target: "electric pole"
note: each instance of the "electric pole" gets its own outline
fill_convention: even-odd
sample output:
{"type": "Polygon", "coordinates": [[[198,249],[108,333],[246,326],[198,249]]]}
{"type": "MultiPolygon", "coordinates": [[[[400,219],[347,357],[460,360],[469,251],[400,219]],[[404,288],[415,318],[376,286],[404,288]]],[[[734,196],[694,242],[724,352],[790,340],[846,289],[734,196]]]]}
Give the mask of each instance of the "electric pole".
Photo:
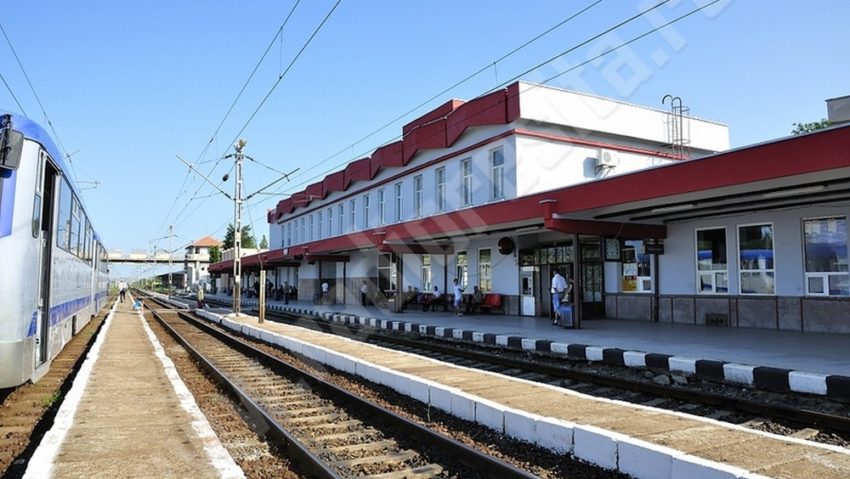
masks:
{"type": "Polygon", "coordinates": [[[238,317],[241,307],[241,225],[242,203],[242,176],[243,150],[247,142],[243,139],[240,139],[235,146],[235,186],[234,203],[235,207],[234,220],[234,267],[233,271],[234,279],[233,311],[238,317]]]}
{"type": "Polygon", "coordinates": [[[169,225],[169,270],[168,274],[169,286],[169,296],[171,296],[173,292],[172,269],[172,256],[171,252],[173,243],[173,225],[169,225]]]}

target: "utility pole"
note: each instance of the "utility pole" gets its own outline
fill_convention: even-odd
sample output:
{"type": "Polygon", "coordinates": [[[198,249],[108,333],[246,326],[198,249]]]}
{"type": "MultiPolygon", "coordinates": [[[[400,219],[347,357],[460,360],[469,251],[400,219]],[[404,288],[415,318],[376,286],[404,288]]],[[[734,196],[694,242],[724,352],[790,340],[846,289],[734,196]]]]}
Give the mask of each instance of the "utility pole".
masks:
{"type": "MultiPolygon", "coordinates": [[[[241,236],[242,212],[242,203],[250,200],[255,196],[262,193],[284,179],[289,180],[289,176],[299,170],[297,168],[288,174],[280,172],[281,176],[258,190],[249,194],[243,199],[242,194],[243,181],[242,170],[244,157],[255,162],[250,156],[244,155],[243,150],[248,141],[240,138],[234,146],[235,153],[223,158],[235,158],[235,185],[234,195],[232,196],[192,165],[177,154],[177,158],[195,172],[227,198],[234,201],[234,249],[233,272],[234,283],[233,306],[233,311],[236,315],[240,314],[241,304],[241,254],[242,240],[241,236]]],[[[229,175],[225,175],[221,181],[227,181],[229,175]]]]}
{"type": "Polygon", "coordinates": [[[235,146],[235,186],[234,203],[235,207],[234,220],[234,267],[233,271],[234,279],[233,311],[238,317],[241,307],[241,227],[242,201],[242,168],[244,155],[243,150],[247,142],[243,139],[240,139],[235,146]]]}
{"type": "Polygon", "coordinates": [[[168,274],[169,286],[169,296],[171,296],[173,292],[172,267],[172,256],[171,252],[173,243],[173,225],[169,225],[169,270],[168,274]]]}

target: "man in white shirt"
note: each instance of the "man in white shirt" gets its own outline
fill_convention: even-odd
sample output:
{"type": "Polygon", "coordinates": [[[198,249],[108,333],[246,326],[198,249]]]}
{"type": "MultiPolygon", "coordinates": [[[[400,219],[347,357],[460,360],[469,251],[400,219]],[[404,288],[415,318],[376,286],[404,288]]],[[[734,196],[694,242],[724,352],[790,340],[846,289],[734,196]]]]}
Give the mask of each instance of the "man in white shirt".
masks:
{"type": "MultiPolygon", "coordinates": [[[[553,312],[559,311],[560,305],[560,299],[567,287],[566,279],[555,269],[551,284],[551,293],[553,312]]],[[[557,315],[552,324],[558,324],[557,315]]]]}
{"type": "Polygon", "coordinates": [[[326,281],[321,284],[322,298],[322,302],[328,302],[329,285],[328,285],[327,281],[326,281]]]}

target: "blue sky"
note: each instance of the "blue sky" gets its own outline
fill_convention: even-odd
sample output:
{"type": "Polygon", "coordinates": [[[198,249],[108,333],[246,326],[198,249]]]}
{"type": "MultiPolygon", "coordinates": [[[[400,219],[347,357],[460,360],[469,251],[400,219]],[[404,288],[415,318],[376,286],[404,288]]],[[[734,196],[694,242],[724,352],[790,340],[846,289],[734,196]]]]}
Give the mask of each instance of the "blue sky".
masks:
{"type": "MultiPolygon", "coordinates": [[[[246,153],[265,165],[285,173],[300,168],[290,183],[273,190],[279,196],[258,196],[243,215],[259,236],[269,231],[264,212],[282,198],[400,134],[402,124],[452,97],[469,100],[656,3],[606,0],[506,60],[493,64],[495,60],[594,1],[534,1],[522,6],[513,0],[400,2],[377,0],[344,0],[249,124],[249,117],[336,0],[303,1],[212,142],[208,141],[295,1],[138,1],[92,0],[80,3],[49,0],[5,3],[0,21],[14,46],[73,164],[79,181],[98,181],[99,187],[82,192],[89,214],[108,247],[125,251],[168,248],[167,225],[174,224],[174,248],[206,235],[221,238],[233,214],[232,203],[206,186],[175,157],[179,155],[208,172],[245,125],[246,153]],[[360,139],[466,76],[490,64],[484,72],[367,139],[360,139]]],[[[827,0],[770,2],[726,0],[553,81],[551,85],[581,90],[658,108],[665,93],[680,96],[694,115],[729,124],[733,147],[787,136],[794,122],[818,120],[826,116],[825,99],[850,94],[850,63],[841,43],[850,13],[850,2],[827,0]]],[[[709,1],[677,0],[522,77],[537,82],[570,69],[601,52],[709,1]]],[[[44,123],[44,116],[4,39],[0,38],[0,71],[29,116],[44,123]]],[[[254,192],[277,175],[269,169],[251,162],[245,167],[246,193],[254,192]]],[[[21,111],[7,88],[0,85],[0,108],[21,111]]],[[[222,162],[209,176],[218,180],[233,163],[222,162]]],[[[115,270],[125,277],[142,273],[133,266],[115,270]]],[[[231,192],[232,180],[222,186],[231,192]]]]}

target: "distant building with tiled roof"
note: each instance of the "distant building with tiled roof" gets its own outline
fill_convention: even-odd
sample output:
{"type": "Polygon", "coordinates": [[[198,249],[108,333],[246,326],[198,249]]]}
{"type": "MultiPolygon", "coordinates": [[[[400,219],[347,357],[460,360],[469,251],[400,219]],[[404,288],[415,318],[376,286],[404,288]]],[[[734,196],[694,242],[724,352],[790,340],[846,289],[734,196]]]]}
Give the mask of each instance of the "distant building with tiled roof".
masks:
{"type": "Polygon", "coordinates": [[[186,251],[184,259],[184,268],[185,272],[186,286],[192,287],[208,280],[209,276],[208,268],[210,264],[210,250],[214,247],[221,247],[223,243],[210,236],[204,236],[186,247],[186,251]]]}

